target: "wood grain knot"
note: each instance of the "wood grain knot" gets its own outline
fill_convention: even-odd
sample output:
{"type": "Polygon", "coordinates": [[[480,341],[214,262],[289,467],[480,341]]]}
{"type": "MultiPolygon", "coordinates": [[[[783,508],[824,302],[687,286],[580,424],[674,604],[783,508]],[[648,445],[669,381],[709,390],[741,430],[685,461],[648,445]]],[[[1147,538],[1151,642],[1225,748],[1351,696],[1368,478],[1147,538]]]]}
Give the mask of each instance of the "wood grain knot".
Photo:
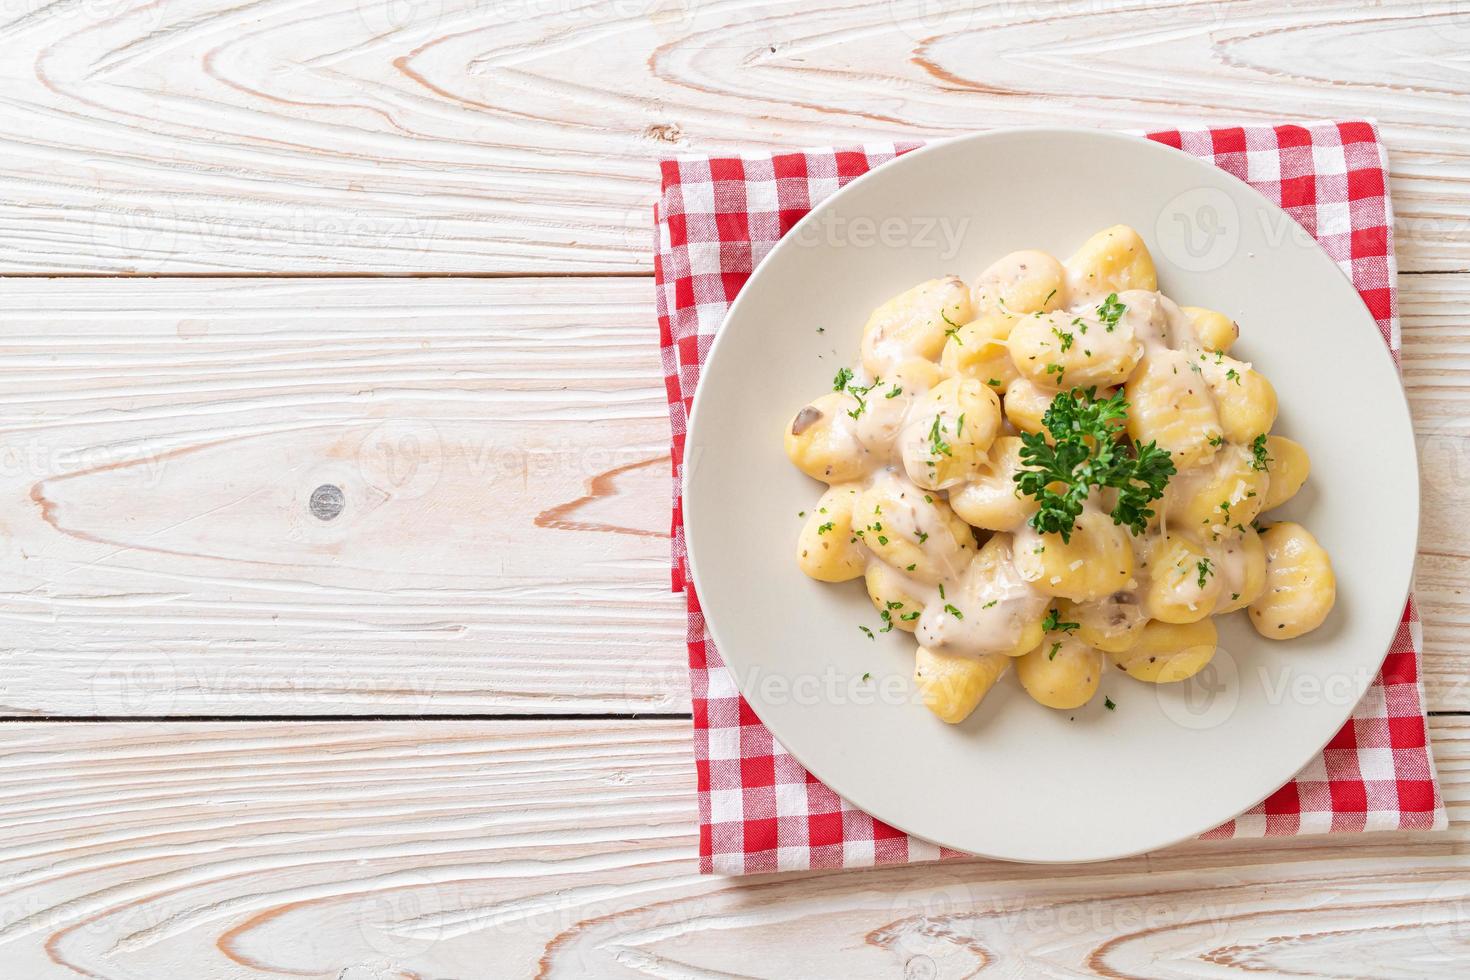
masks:
{"type": "Polygon", "coordinates": [[[341,488],[333,484],[324,484],[317,487],[312,493],[309,500],[309,510],[314,516],[323,521],[331,521],[340,515],[346,504],[345,496],[341,488]]]}

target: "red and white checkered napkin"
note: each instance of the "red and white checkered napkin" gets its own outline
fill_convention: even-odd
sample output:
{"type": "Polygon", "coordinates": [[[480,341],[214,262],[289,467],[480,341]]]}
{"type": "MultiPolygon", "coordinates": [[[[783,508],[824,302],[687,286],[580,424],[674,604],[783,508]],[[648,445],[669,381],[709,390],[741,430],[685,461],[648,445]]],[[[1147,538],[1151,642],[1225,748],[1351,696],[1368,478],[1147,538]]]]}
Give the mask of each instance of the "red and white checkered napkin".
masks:
{"type": "MultiPolygon", "coordinates": [[[[721,158],[683,157],[662,162],[662,197],[655,210],[657,309],[671,420],[674,470],[673,588],[686,591],[703,871],[730,874],[934,860],[952,853],[889,827],[850,805],[817,780],[778,744],[739,694],[708,633],[687,570],[680,495],[686,422],[703,361],[733,299],[774,243],[817,203],[851,180],[918,145],[882,145],[721,158]]],[[[1428,744],[1421,676],[1421,628],[1412,598],[1381,670],[1350,720],[1318,758],[1263,802],[1203,836],[1210,839],[1403,829],[1438,829],[1447,825],[1428,744]]],[[[1207,160],[1244,181],[1291,214],[1349,274],[1397,361],[1400,344],[1386,159],[1372,122],[1350,122],[1151,132],[1146,137],[1207,160]]]]}

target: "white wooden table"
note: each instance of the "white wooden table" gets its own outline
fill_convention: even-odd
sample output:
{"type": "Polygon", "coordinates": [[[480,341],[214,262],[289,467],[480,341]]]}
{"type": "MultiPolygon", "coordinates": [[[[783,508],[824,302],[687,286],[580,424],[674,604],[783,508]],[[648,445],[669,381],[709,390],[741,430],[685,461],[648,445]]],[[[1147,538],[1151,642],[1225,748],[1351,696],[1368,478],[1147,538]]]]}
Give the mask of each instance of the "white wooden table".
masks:
{"type": "Polygon", "coordinates": [[[744,0],[9,0],[0,4],[0,615],[5,635],[0,704],[0,976],[134,978],[819,977],[1107,976],[1463,977],[1470,953],[1470,327],[1470,5],[1463,1],[1144,4],[1119,0],[755,3],[744,0]],[[1029,122],[1121,127],[1375,115],[1392,152],[1408,385],[1424,464],[1420,571],[1432,737],[1453,824],[1448,833],[1193,844],[1107,865],[1041,869],[982,862],[731,881],[699,877],[680,599],[667,591],[668,434],[654,328],[648,242],[656,156],[670,152],[933,136],[1029,122]]]}

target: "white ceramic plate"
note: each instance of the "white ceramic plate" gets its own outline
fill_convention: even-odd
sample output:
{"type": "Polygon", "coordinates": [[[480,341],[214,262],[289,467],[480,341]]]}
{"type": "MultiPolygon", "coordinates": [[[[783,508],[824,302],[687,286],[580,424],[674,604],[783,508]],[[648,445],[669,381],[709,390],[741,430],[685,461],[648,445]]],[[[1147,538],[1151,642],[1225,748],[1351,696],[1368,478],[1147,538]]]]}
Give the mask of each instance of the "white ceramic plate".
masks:
{"type": "Polygon", "coordinates": [[[688,443],[684,512],[694,578],[711,633],[746,698],[777,739],[826,785],[876,817],[937,844],[996,858],[1042,862],[1103,860],[1156,848],[1202,833],[1265,798],[1307,763],[1341,726],[1375,674],[1394,634],[1410,583],[1418,526],[1417,468],[1410,420],[1398,378],[1373,320],[1340,270],[1284,213],[1234,178],[1195,158],[1137,137],[1075,130],[1012,130],[926,146],[861,178],[816,208],[766,258],[738,298],[709,356],[696,397],[688,443]],[[1301,520],[1330,552],[1338,579],[1337,606],[1323,628],[1284,644],[1260,639],[1242,614],[1221,618],[1221,648],[1210,668],[1182,685],[1145,686],[1113,670],[1088,707],[1058,713],[1033,703],[1009,674],[963,725],[945,726],[912,698],[913,638],[898,630],[870,641],[857,625],[879,626],[860,581],[833,586],[807,579],[793,560],[799,517],[824,488],[795,470],[782,450],[782,429],[808,400],[830,389],[836,368],[853,362],[866,316],[881,302],[925,279],[955,272],[970,282],[990,261],[1018,248],[1041,248],[1065,258],[1092,233],[1119,222],[1138,228],[1154,253],[1162,290],[1181,303],[1216,308],[1238,318],[1243,336],[1231,353],[1261,369],[1280,393],[1279,432],[1306,444],[1314,465],[1308,486],[1277,514],[1301,520]]]}

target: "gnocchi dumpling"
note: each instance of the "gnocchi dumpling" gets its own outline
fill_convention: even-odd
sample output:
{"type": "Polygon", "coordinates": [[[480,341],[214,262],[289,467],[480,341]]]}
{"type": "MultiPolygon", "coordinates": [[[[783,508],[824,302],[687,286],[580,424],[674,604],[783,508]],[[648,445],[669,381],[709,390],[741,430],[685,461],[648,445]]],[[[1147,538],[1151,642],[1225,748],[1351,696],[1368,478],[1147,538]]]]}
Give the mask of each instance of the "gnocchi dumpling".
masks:
{"type": "Polygon", "coordinates": [[[1087,703],[1095,693],[1100,683],[1103,665],[1102,654],[1069,633],[1052,632],[1045,635],[1040,645],[1015,661],[1017,676],[1023,687],[1033,699],[1047,707],[1064,710],[1077,708],[1087,703]]]}
{"type": "Polygon", "coordinates": [[[1177,469],[1201,464],[1211,459],[1225,436],[1209,386],[1202,376],[1196,363],[1183,351],[1166,350],[1150,354],[1123,387],[1129,404],[1128,433],[1140,442],[1156,442],[1159,447],[1168,451],[1177,469]]]}
{"type": "Polygon", "coordinates": [[[1195,534],[1208,541],[1229,540],[1239,536],[1261,511],[1266,500],[1269,481],[1268,473],[1255,465],[1255,458],[1249,448],[1234,444],[1223,444],[1209,462],[1176,474],[1166,489],[1161,508],[1170,526],[1195,534]]]}
{"type": "Polygon", "coordinates": [[[1013,531],[1020,527],[1038,508],[1039,504],[1033,497],[1020,493],[1014,477],[1023,467],[1020,455],[1022,440],[1015,436],[999,436],[992,445],[986,461],[966,483],[950,490],[949,501],[952,508],[959,516],[974,527],[998,531],[1013,531]]]}
{"type": "Polygon", "coordinates": [[[1335,576],[1327,553],[1305,528],[1295,522],[1283,522],[1270,526],[1260,534],[1266,557],[1265,587],[1259,597],[1248,606],[1250,621],[1260,635],[1273,639],[1290,639],[1311,631],[1321,625],[1334,605],[1336,596],[1335,576]]]}
{"type": "Polygon", "coordinates": [[[1261,538],[1253,526],[1248,526],[1239,539],[1222,544],[1220,556],[1221,595],[1215,611],[1220,615],[1244,608],[1257,599],[1264,591],[1266,579],[1266,554],[1261,538]]]}
{"type": "Polygon", "coordinates": [[[923,702],[938,718],[947,723],[958,724],[970,714],[1010,666],[1012,658],[1001,654],[973,657],[932,651],[920,645],[916,652],[914,680],[923,702]]]}
{"type": "Polygon", "coordinates": [[[1058,309],[1066,304],[1065,270],[1058,260],[1044,251],[1023,250],[1008,254],[989,266],[981,273],[972,293],[973,306],[977,314],[982,315],[994,311],[1022,314],[1058,309]]]}
{"type": "Polygon", "coordinates": [[[910,420],[902,437],[902,456],[907,477],[917,486],[930,490],[945,489],[967,481],[985,461],[1000,424],[1001,410],[999,397],[987,386],[970,378],[948,378],[921,396],[909,414],[910,420]]]}
{"type": "Polygon", "coordinates": [[[1206,618],[1192,623],[1178,624],[1151,621],[1145,625],[1137,642],[1126,651],[1108,654],[1114,664],[1135,679],[1150,683],[1170,683],[1184,680],[1202,670],[1213,658],[1217,650],[1218,632],[1213,619],[1206,618]]]}
{"type": "Polygon", "coordinates": [[[1227,440],[1244,445],[1250,445],[1257,436],[1268,433],[1275,420],[1279,408],[1275,389],[1266,378],[1247,364],[1228,357],[1214,355],[1203,357],[1203,367],[1215,400],[1222,433],[1227,440]]]}
{"type": "Polygon", "coordinates": [[[931,584],[962,575],[975,552],[974,536],[970,527],[954,513],[943,499],[891,475],[879,480],[856,497],[853,507],[853,532],[876,557],[919,581],[931,584]]]}
{"type": "Polygon", "coordinates": [[[914,632],[924,608],[923,600],[916,593],[920,592],[901,572],[886,563],[874,562],[868,566],[865,576],[865,583],[870,599],[883,621],[908,632],[914,632]]]}
{"type": "Polygon", "coordinates": [[[1295,496],[1307,480],[1310,470],[1310,460],[1306,449],[1297,442],[1280,436],[1272,435],[1263,440],[1263,455],[1259,463],[1270,477],[1261,510],[1268,510],[1279,506],[1295,496]]]}
{"type": "Polygon", "coordinates": [[[1135,335],[1131,322],[1125,318],[1106,325],[1094,317],[1067,313],[1052,313],[1021,318],[1010,332],[1009,349],[1018,373],[1040,387],[1060,388],[1117,385],[1130,376],[1143,354],[1143,345],[1135,335]]]}
{"type": "Polygon", "coordinates": [[[863,576],[867,557],[865,550],[853,532],[853,507],[861,491],[857,485],[838,485],[828,489],[808,513],[798,540],[798,564],[802,571],[813,579],[826,582],[842,582],[863,576]]]}
{"type": "Polygon", "coordinates": [[[1138,232],[1126,225],[1116,225],[1094,235],[1066,261],[1067,281],[1074,298],[1098,298],[1132,289],[1153,291],[1158,289],[1156,270],[1150,253],[1138,232]]]}
{"type": "Polygon", "coordinates": [[[1149,621],[1137,594],[1130,590],[1120,590],[1110,595],[1093,601],[1079,603],[1071,600],[1062,600],[1057,607],[1059,621],[1077,623],[1077,637],[1087,645],[1107,653],[1122,652],[1132,647],[1137,641],[1145,624],[1149,621]]]}
{"type": "Polygon", "coordinates": [[[861,347],[862,366],[874,377],[884,377],[905,360],[917,358],[933,361],[940,356],[948,332],[973,319],[973,308],[968,290],[961,279],[951,276],[925,282],[893,298],[874,311],[864,329],[861,347]]]}
{"type": "Polygon", "coordinates": [[[978,318],[967,323],[947,339],[941,355],[940,364],[946,373],[974,379],[1000,394],[1004,394],[1018,375],[1007,343],[1012,328],[1017,321],[1017,317],[1000,310],[992,310],[980,314],[978,318]]]}
{"type": "Polygon", "coordinates": [[[1150,539],[1146,547],[1145,572],[1147,580],[1143,606],[1149,617],[1166,623],[1181,624],[1193,622],[1209,616],[1214,610],[1219,598],[1221,585],[1218,565],[1214,558],[1203,546],[1188,535],[1165,534],[1150,539]]]}
{"type": "Polygon", "coordinates": [[[1038,643],[1044,631],[1042,624],[1045,604],[1026,586],[1017,569],[1014,559],[1015,538],[1013,534],[995,533],[982,546],[973,561],[971,569],[972,580],[977,586],[967,598],[976,618],[990,616],[1000,624],[994,631],[999,639],[997,651],[1013,657],[1019,657],[1038,643]]]}
{"type": "Polygon", "coordinates": [[[1134,552],[1128,531],[1113,523],[1112,519],[1099,511],[1085,510],[1078,519],[1067,542],[1057,533],[1040,534],[1027,525],[1015,536],[1016,565],[1022,577],[1031,583],[1033,588],[1044,594],[1084,602],[1103,598],[1126,586],[1133,576],[1135,568],[1134,552]]]}
{"type": "Polygon", "coordinates": [[[1226,352],[1238,337],[1239,329],[1235,321],[1219,312],[1199,307],[1184,306],[1181,310],[1188,322],[1195,340],[1203,347],[1210,351],[1226,352]]]}
{"type": "Polygon", "coordinates": [[[798,411],[785,432],[785,450],[791,461],[807,476],[832,484],[849,482],[860,478],[870,467],[868,450],[859,437],[850,413],[856,410],[857,402],[849,393],[835,391],[823,395],[798,411]]]}
{"type": "Polygon", "coordinates": [[[1006,418],[1014,428],[1022,432],[1045,433],[1042,420],[1057,392],[1044,389],[1023,378],[1018,378],[1010,384],[1003,402],[1003,409],[1006,418]]]}
{"type": "Polygon", "coordinates": [[[934,651],[978,656],[995,653],[1018,657],[1036,645],[1043,632],[1044,600],[1028,587],[1013,562],[1013,535],[995,534],[982,546],[964,575],[939,585],[938,592],[919,619],[917,634],[920,644],[934,651]]]}

